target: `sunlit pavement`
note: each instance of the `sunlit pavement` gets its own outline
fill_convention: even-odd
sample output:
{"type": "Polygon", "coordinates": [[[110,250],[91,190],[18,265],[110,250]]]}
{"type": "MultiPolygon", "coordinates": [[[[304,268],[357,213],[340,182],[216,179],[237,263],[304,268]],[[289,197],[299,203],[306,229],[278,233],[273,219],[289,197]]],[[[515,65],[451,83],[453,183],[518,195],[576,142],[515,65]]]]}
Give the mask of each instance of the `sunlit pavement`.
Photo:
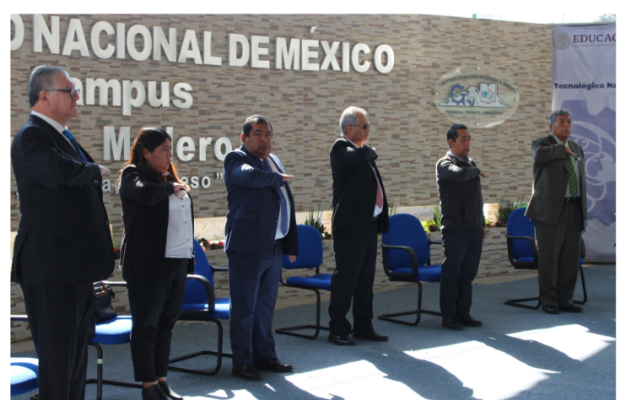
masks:
{"type": "MultiPolygon", "coordinates": [[[[533,278],[490,285],[475,285],[472,316],[483,321],[483,327],[456,332],[441,328],[441,317],[423,315],[420,324],[414,327],[374,319],[375,329],[391,339],[383,343],[360,341],[353,347],[338,347],[327,342],[327,332],[322,331],[317,339],[310,340],[275,334],[279,359],[295,366],[295,373],[283,374],[264,372],[262,382],[247,382],[231,376],[231,359],[224,359],[221,371],[215,376],[204,376],[170,371],[168,378],[171,387],[188,399],[514,399],[616,399],[616,280],[615,265],[596,265],[585,268],[588,299],[581,314],[561,313],[557,315],[503,305],[505,299],[534,296],[537,292],[537,280],[533,278]]],[[[174,329],[172,356],[215,347],[215,330],[211,324],[183,324],[174,329]]],[[[103,347],[105,378],[133,381],[129,345],[103,347]]],[[[417,290],[412,287],[374,294],[375,315],[412,309],[417,290]]],[[[314,317],[314,305],[306,305],[277,310],[273,328],[310,323],[314,317]]],[[[104,399],[140,399],[140,390],[104,385],[104,399]]],[[[425,285],[423,308],[438,309],[438,285],[425,285]]],[[[213,366],[214,358],[206,356],[185,362],[186,367],[209,368],[213,366]]],[[[322,325],[328,324],[327,302],[322,305],[322,325]]],[[[96,358],[91,354],[88,376],[94,376],[96,358]]],[[[95,398],[94,385],[88,385],[86,399],[95,398]]],[[[229,351],[228,325],[225,321],[225,351],[229,351]]],[[[579,283],[574,299],[583,298],[579,283]]],[[[34,351],[12,355],[32,356],[34,351]]],[[[14,399],[29,399],[28,394],[14,399]]]]}

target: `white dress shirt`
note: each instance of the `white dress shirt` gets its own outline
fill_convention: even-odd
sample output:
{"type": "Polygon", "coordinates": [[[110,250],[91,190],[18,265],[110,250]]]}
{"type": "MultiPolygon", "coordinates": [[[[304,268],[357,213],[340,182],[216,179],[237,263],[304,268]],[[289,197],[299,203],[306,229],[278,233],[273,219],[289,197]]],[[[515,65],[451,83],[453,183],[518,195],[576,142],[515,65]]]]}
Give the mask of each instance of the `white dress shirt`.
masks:
{"type": "Polygon", "coordinates": [[[193,232],[191,208],[191,201],[188,195],[183,190],[179,196],[173,194],[169,196],[169,218],[167,232],[165,258],[193,258],[193,232]]]}
{"type": "MultiPolygon", "coordinates": [[[[286,211],[288,218],[289,226],[286,232],[290,230],[291,217],[290,201],[288,197],[285,184],[277,188],[283,195],[286,200],[286,211]]],[[[278,214],[278,220],[276,232],[275,240],[281,239],[285,236],[282,232],[282,204],[280,204],[280,210],[278,214]]],[[[267,157],[266,160],[269,164],[274,172],[279,172],[279,168],[276,165],[271,158],[267,157]]]]}

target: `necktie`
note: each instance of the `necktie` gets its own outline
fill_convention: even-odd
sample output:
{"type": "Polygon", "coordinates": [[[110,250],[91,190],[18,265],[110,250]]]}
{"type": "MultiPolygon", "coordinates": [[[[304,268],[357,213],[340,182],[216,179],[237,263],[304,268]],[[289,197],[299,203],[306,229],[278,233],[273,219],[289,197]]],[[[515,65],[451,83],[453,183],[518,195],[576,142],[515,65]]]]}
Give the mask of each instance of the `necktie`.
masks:
{"type": "Polygon", "coordinates": [[[577,197],[578,189],[578,184],[576,174],[574,168],[573,162],[571,161],[570,156],[566,158],[566,168],[567,166],[569,181],[568,179],[569,189],[572,197],[577,197]]]}
{"type": "MultiPolygon", "coordinates": [[[[288,225],[287,204],[286,198],[282,192],[283,189],[277,188],[276,190],[280,198],[281,212],[281,231],[284,236],[288,233],[288,225]]],[[[267,159],[264,159],[263,161],[269,171],[274,171],[271,166],[267,159]]]]}
{"type": "MultiPolygon", "coordinates": [[[[380,183],[377,177],[375,175],[377,182],[376,202],[376,206],[379,208],[382,208],[384,202],[383,197],[381,190],[380,183]]],[[[371,166],[372,169],[372,164],[369,163],[371,166]]],[[[373,174],[375,173],[373,168],[373,170],[373,174]]]]}
{"type": "Polygon", "coordinates": [[[73,135],[66,129],[62,132],[69,140],[79,156],[82,161],[87,162],[86,158],[80,149],[73,135]]]}

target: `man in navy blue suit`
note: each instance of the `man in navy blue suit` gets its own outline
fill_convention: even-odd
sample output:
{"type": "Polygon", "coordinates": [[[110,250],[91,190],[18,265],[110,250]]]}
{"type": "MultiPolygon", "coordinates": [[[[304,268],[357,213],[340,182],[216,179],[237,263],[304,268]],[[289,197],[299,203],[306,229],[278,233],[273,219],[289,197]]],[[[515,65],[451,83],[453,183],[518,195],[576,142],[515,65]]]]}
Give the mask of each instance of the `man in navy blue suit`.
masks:
{"type": "Polygon", "coordinates": [[[288,183],[294,176],[286,174],[278,158],[271,153],[272,126],[267,119],[259,115],[247,117],[243,125],[241,136],[242,147],[227,154],[224,163],[224,173],[229,211],[227,215],[225,247],[229,262],[229,287],[231,303],[230,336],[233,355],[233,375],[246,380],[262,380],[261,376],[257,369],[278,372],[292,372],[292,366],[279,361],[276,354],[274,338],[271,329],[278,289],[283,255],[288,255],[291,262],[295,261],[298,251],[298,239],[293,196],[288,183]]]}

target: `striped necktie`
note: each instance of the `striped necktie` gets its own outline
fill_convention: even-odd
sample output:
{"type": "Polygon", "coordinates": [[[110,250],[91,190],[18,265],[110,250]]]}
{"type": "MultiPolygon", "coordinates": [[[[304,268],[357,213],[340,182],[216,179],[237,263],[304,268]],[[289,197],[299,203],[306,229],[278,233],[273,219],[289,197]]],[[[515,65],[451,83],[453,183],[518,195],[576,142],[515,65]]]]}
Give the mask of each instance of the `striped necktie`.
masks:
{"type": "Polygon", "coordinates": [[[573,198],[577,197],[578,191],[578,184],[576,174],[575,172],[573,163],[569,156],[567,156],[565,161],[568,172],[568,181],[570,193],[573,198]]]}

